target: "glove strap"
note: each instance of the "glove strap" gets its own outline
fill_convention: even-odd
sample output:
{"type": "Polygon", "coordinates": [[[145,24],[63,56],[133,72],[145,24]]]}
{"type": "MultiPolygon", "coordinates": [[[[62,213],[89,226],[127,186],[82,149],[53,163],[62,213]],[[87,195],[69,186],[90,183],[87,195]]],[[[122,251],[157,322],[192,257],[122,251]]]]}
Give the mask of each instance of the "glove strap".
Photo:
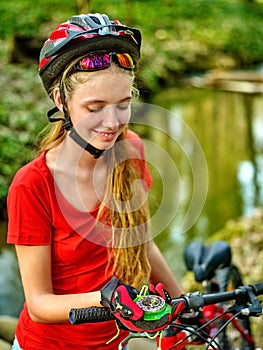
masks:
{"type": "Polygon", "coordinates": [[[101,290],[101,305],[105,306],[110,308],[111,311],[114,311],[112,307],[112,303],[111,302],[113,293],[115,290],[120,284],[120,283],[119,279],[114,276],[101,290]]]}

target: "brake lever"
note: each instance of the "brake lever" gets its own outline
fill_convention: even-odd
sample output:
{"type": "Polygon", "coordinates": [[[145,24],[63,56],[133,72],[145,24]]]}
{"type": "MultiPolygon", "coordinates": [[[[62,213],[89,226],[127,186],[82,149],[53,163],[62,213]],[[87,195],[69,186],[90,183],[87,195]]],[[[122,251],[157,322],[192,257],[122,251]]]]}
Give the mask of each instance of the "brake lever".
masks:
{"type": "Polygon", "coordinates": [[[262,304],[261,306],[262,301],[258,299],[252,291],[252,287],[251,289],[248,289],[248,293],[250,302],[251,304],[248,308],[251,316],[257,316],[257,317],[261,315],[262,313],[262,304]]]}
{"type": "Polygon", "coordinates": [[[236,303],[228,309],[228,312],[235,314],[240,314],[236,317],[241,318],[242,318],[250,316],[254,316],[258,317],[258,316],[262,315],[263,312],[262,305],[261,306],[262,301],[258,300],[254,293],[253,292],[252,288],[246,288],[240,287],[238,288],[242,290],[241,291],[236,300],[236,303]]]}

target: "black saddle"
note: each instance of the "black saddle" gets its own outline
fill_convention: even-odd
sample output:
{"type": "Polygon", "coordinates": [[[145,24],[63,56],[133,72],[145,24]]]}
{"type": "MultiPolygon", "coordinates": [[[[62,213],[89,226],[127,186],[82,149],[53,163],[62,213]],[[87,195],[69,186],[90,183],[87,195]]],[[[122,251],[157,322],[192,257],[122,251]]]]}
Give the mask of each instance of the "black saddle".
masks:
{"type": "Polygon", "coordinates": [[[209,246],[205,246],[202,242],[191,242],[185,249],[184,254],[184,259],[187,269],[194,272],[195,280],[198,282],[202,282],[206,280],[211,280],[214,276],[217,269],[227,267],[231,265],[231,249],[229,245],[224,241],[217,241],[213,243],[209,246]]]}

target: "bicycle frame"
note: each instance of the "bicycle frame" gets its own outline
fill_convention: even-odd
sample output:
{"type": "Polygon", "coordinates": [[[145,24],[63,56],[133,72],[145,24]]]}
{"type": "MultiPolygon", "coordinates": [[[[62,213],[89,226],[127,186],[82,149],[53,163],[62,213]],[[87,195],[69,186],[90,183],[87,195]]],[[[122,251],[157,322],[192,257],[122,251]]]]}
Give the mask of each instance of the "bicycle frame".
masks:
{"type": "MultiPolygon", "coordinates": [[[[155,339],[156,343],[157,349],[164,350],[186,350],[187,345],[199,345],[204,344],[204,342],[200,343],[200,341],[195,342],[199,337],[198,332],[198,328],[193,327],[182,324],[178,320],[167,329],[171,328],[173,333],[168,336],[162,336],[159,331],[154,337],[146,333],[130,333],[119,345],[118,350],[122,350],[129,340],[136,338],[144,338],[155,339]]],[[[213,340],[210,346],[206,347],[207,350],[220,350],[216,340],[213,340]]],[[[207,338],[208,343],[212,339],[207,338]]]]}
{"type": "Polygon", "coordinates": [[[231,322],[234,327],[240,334],[243,339],[247,341],[248,345],[254,345],[254,340],[253,338],[246,329],[242,326],[237,318],[233,318],[233,314],[229,313],[226,313],[224,308],[221,306],[217,304],[213,305],[208,305],[203,308],[203,313],[204,317],[207,321],[211,321],[210,328],[211,326],[210,335],[211,337],[215,335],[218,330],[218,329],[217,325],[213,321],[220,318],[221,320],[226,322],[231,321],[231,322]]]}
{"type": "MultiPolygon", "coordinates": [[[[254,345],[254,340],[248,332],[240,323],[237,318],[233,318],[233,313],[226,313],[226,310],[221,306],[217,304],[204,306],[202,311],[203,315],[203,319],[207,322],[199,328],[181,323],[180,319],[175,321],[169,328],[172,330],[168,336],[164,334],[163,336],[158,334],[154,337],[158,349],[167,350],[186,350],[186,347],[190,345],[204,345],[204,341],[201,342],[199,333],[202,327],[206,326],[207,335],[206,342],[209,343],[213,339],[211,344],[206,346],[206,350],[219,350],[221,349],[219,344],[217,338],[213,338],[217,335],[218,327],[215,320],[219,319],[225,322],[231,321],[233,325],[240,333],[244,340],[246,340],[249,345],[254,345]]],[[[136,338],[147,338],[154,339],[146,333],[130,333],[120,344],[118,349],[121,350],[126,343],[131,339],[136,338]]]]}

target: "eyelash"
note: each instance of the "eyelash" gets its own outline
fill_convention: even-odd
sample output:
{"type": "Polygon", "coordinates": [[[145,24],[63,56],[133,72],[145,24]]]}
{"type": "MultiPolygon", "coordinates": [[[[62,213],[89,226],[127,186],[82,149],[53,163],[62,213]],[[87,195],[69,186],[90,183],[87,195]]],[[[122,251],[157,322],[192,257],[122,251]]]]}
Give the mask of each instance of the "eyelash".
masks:
{"type": "Polygon", "coordinates": [[[97,113],[103,109],[103,107],[100,107],[96,109],[92,109],[88,107],[88,111],[91,113],[97,113]]]}
{"type": "Polygon", "coordinates": [[[130,106],[130,104],[129,103],[125,104],[117,105],[117,108],[120,110],[125,110],[129,108],[130,106]]]}
{"type": "MultiPolygon", "coordinates": [[[[128,104],[123,104],[117,105],[117,108],[122,111],[123,111],[129,108],[130,107],[130,103],[126,103],[128,104]]],[[[103,105],[102,107],[101,107],[94,109],[88,107],[89,112],[93,113],[97,113],[101,111],[104,107],[103,105]]]]}

